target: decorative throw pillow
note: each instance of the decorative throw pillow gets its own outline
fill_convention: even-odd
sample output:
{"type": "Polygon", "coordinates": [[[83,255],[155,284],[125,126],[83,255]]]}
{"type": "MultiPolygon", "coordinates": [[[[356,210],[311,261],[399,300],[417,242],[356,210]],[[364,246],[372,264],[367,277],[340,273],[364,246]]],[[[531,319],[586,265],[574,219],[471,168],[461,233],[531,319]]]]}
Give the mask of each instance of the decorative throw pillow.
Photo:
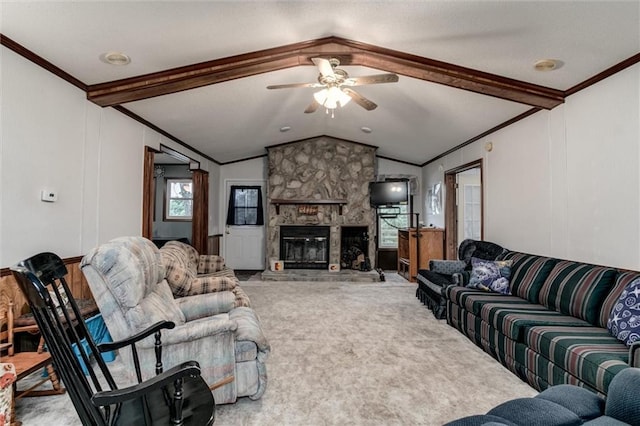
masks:
{"type": "Polygon", "coordinates": [[[617,302],[614,306],[612,310],[607,324],[607,328],[612,335],[623,342],[628,346],[640,339],[640,278],[638,278],[628,284],[622,292],[617,302]]]}
{"type": "Polygon", "coordinates": [[[430,271],[446,275],[452,275],[464,271],[466,266],[466,262],[462,261],[448,260],[430,260],[429,265],[429,269],[430,271]]]}
{"type": "Polygon", "coordinates": [[[476,258],[472,258],[471,263],[472,267],[471,276],[467,287],[505,294],[510,294],[509,281],[511,273],[512,260],[502,261],[489,261],[476,258]]]}

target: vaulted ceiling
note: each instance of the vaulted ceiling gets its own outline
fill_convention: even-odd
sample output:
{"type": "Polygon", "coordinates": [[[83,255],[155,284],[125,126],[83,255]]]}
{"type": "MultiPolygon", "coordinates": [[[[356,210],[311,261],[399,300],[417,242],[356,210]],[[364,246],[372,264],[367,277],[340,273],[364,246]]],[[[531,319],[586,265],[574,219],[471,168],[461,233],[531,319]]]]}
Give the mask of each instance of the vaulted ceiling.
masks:
{"type": "Polygon", "coordinates": [[[376,145],[381,156],[419,165],[504,123],[533,112],[556,107],[591,78],[612,68],[619,69],[640,59],[640,1],[612,1],[397,1],[123,2],[2,2],[0,26],[5,46],[46,63],[87,92],[88,99],[102,107],[113,107],[153,126],[221,164],[264,154],[266,146],[322,135],[376,145]],[[352,102],[336,111],[333,118],[321,109],[312,114],[303,113],[317,88],[266,90],[267,85],[317,82],[318,71],[311,61],[313,57],[336,57],[351,77],[392,72],[400,75],[397,83],[358,86],[356,90],[379,106],[370,112],[352,102]],[[122,67],[101,62],[100,54],[116,50],[131,56],[131,63],[122,67]],[[537,72],[533,64],[540,59],[556,59],[560,65],[555,71],[537,72]]]}

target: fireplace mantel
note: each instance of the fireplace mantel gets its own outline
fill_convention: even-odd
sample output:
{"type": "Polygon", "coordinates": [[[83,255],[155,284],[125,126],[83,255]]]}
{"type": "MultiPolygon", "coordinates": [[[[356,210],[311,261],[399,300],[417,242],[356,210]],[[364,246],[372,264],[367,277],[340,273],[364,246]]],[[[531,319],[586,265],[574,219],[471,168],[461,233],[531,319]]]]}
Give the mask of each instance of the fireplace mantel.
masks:
{"type": "Polygon", "coordinates": [[[342,215],[342,207],[347,204],[347,200],[343,199],[281,199],[271,199],[270,202],[275,206],[276,210],[276,214],[281,214],[279,210],[280,205],[339,205],[339,215],[342,215]]]}

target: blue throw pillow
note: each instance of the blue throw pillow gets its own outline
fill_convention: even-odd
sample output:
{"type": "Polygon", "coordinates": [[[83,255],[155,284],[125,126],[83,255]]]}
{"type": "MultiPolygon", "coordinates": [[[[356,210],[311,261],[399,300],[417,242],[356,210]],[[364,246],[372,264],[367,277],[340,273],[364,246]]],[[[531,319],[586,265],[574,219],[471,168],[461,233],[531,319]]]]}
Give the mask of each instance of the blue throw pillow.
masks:
{"type": "Polygon", "coordinates": [[[512,260],[502,261],[489,261],[476,258],[472,258],[471,263],[472,267],[471,276],[467,287],[479,289],[486,291],[495,292],[503,294],[511,294],[509,285],[509,281],[511,273],[512,260]]]}
{"type": "Polygon", "coordinates": [[[626,285],[617,302],[614,306],[610,314],[607,324],[607,328],[612,335],[622,341],[628,346],[640,339],[640,277],[626,285]]]}

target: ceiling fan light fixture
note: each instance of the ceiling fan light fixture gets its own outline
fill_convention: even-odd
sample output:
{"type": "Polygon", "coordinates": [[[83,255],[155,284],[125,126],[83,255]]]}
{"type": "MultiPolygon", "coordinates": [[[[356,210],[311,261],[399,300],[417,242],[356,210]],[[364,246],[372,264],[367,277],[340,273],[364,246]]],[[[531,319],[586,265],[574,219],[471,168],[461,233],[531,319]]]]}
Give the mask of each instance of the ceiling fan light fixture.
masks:
{"type": "Polygon", "coordinates": [[[341,107],[343,107],[348,104],[351,99],[352,98],[336,86],[332,86],[328,91],[329,98],[331,98],[335,100],[334,102],[339,103],[341,107]]]}
{"type": "Polygon", "coordinates": [[[314,98],[317,103],[323,106],[328,109],[336,109],[338,106],[343,107],[351,100],[351,97],[335,86],[331,86],[333,87],[326,88],[314,93],[314,98]]]}
{"type": "Polygon", "coordinates": [[[328,97],[324,105],[327,109],[332,110],[337,108],[338,106],[337,100],[334,99],[330,97],[328,97]]]}
{"type": "Polygon", "coordinates": [[[318,69],[317,83],[296,83],[272,85],[267,86],[268,89],[307,88],[322,88],[313,94],[313,102],[304,110],[304,114],[313,113],[321,106],[325,106],[325,112],[333,117],[337,108],[346,106],[353,99],[355,103],[368,111],[376,109],[377,105],[350,87],[384,83],[394,83],[398,81],[398,75],[391,73],[350,78],[346,71],[338,68],[340,61],[336,58],[327,59],[319,57],[315,57],[310,59],[318,69]]]}
{"type": "MultiPolygon", "coordinates": [[[[337,96],[336,91],[340,91],[335,86],[330,88],[326,88],[314,93],[314,99],[321,105],[328,109],[334,109],[338,107],[339,100],[337,96]]],[[[340,106],[343,106],[342,102],[340,106]]]]}
{"type": "Polygon", "coordinates": [[[314,93],[313,96],[316,102],[321,105],[324,105],[327,100],[328,96],[328,90],[325,88],[314,93]]]}

